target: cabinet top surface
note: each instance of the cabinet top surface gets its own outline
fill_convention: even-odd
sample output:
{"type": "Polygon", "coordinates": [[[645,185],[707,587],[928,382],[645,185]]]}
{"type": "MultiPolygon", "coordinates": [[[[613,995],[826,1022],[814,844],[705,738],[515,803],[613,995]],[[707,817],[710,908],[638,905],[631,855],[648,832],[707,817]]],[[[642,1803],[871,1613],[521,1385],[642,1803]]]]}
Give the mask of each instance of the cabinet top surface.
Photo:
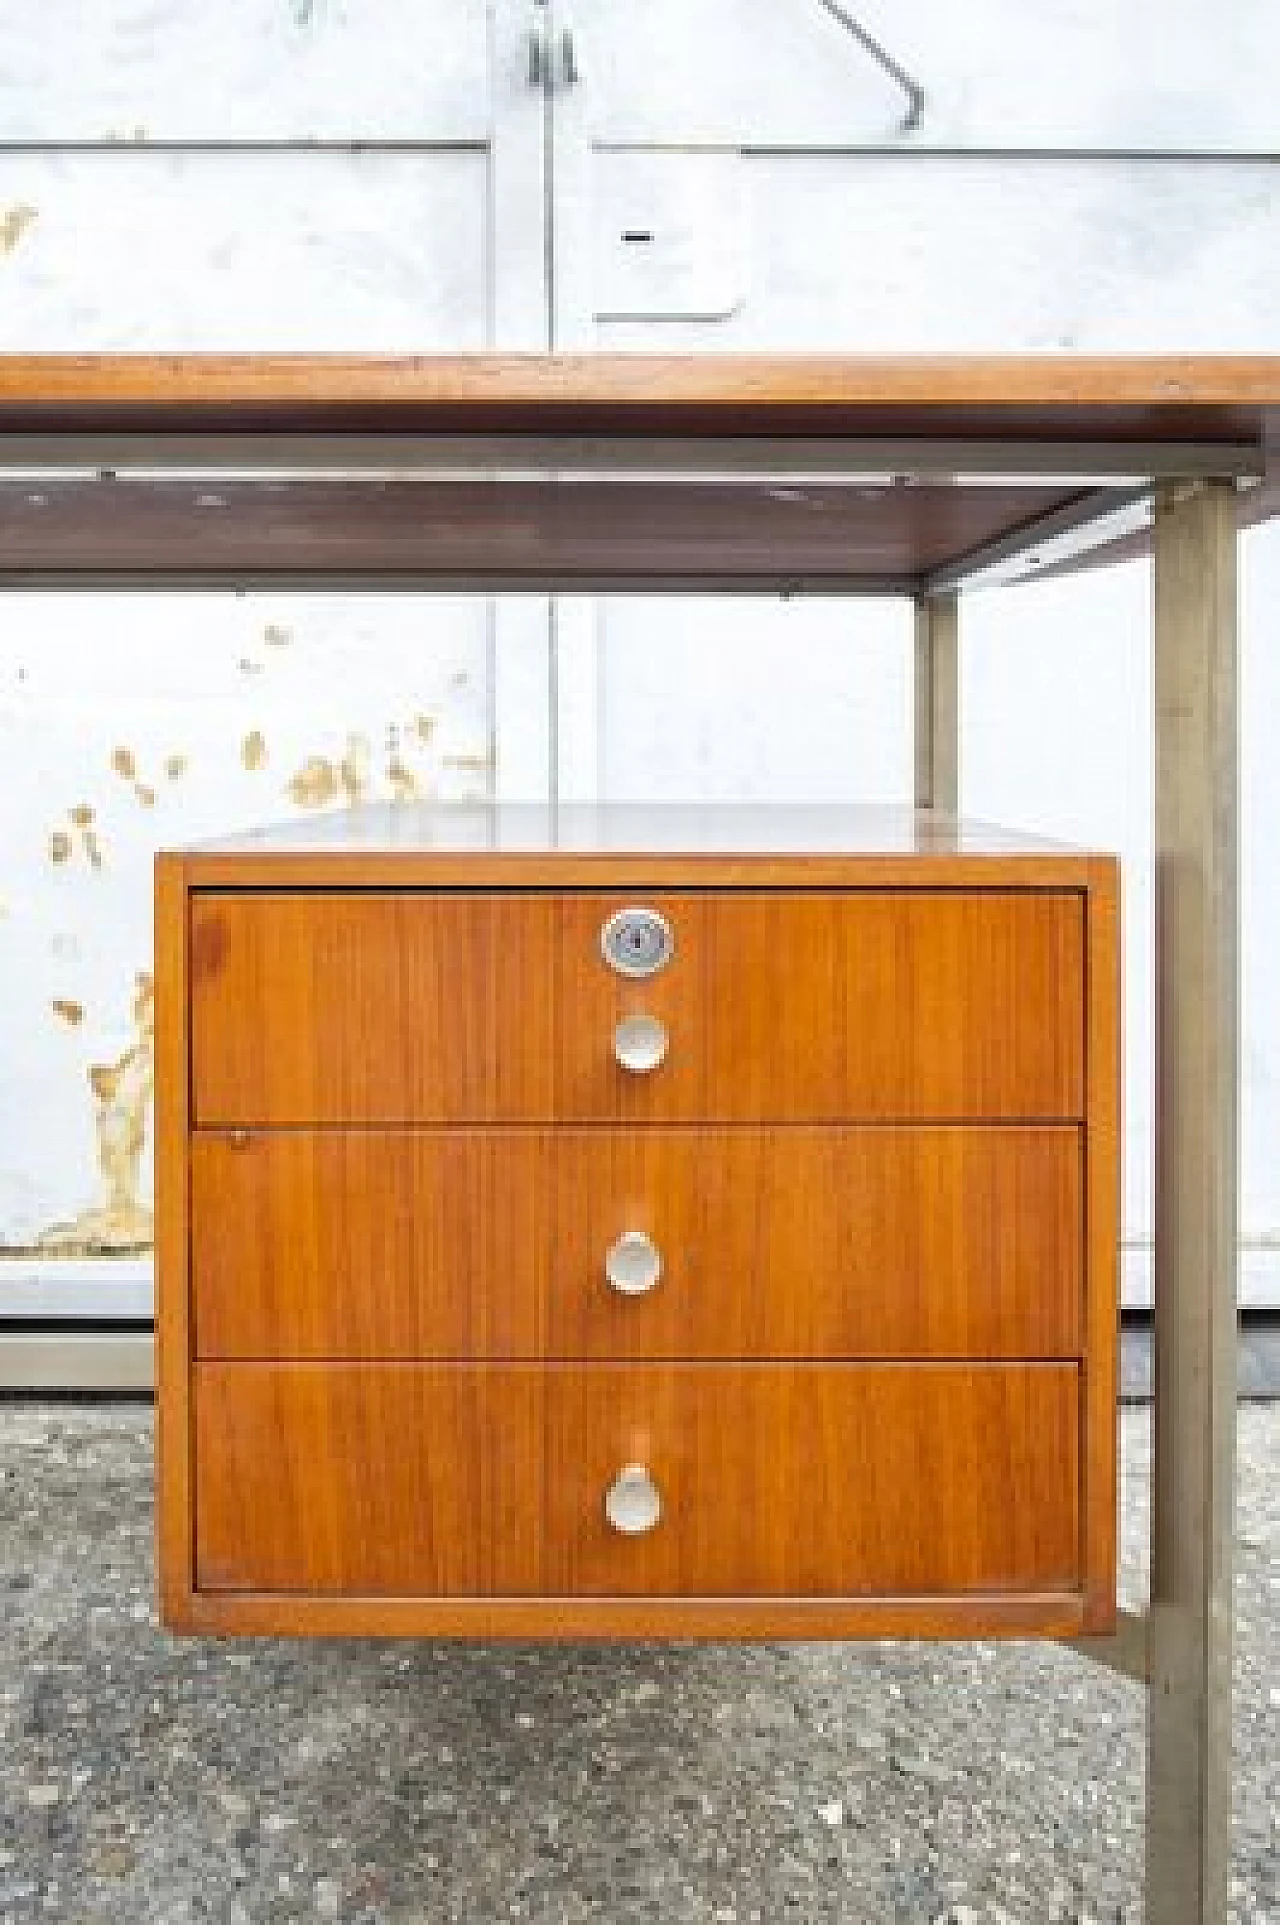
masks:
{"type": "Polygon", "coordinates": [[[932,811],[887,805],[632,803],[442,803],[409,801],[365,804],[270,825],[193,845],[191,853],[218,853],[335,851],[472,853],[486,851],[540,854],[644,854],[655,851],[695,855],[840,853],[854,855],[1078,853],[1062,843],[932,811]]]}
{"type": "Polygon", "coordinates": [[[1035,881],[1081,881],[1082,853],[1052,841],[909,807],[878,806],[637,804],[379,803],[311,816],[200,844],[181,853],[193,884],[305,881],[456,883],[625,880],[650,871],[658,882],[727,874],[737,881],[777,880],[784,871],[792,879],[828,880],[858,864],[876,873],[892,867],[927,881],[941,881],[957,863],[970,875],[1003,861],[1031,862],[1035,881]]]}

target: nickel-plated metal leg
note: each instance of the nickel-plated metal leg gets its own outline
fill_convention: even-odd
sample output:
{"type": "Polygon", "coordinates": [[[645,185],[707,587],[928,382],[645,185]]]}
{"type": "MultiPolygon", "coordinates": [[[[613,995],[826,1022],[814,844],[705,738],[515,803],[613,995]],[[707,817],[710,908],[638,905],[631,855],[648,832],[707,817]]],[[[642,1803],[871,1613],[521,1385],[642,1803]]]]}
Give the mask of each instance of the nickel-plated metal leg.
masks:
{"type": "Polygon", "coordinates": [[[959,723],[959,601],[956,593],[919,597],[915,603],[914,677],[914,798],[916,807],[959,813],[960,728],[959,723]]]}
{"type": "Polygon", "coordinates": [[[1147,1913],[1149,1925],[1226,1925],[1229,1864],[1233,1520],[1235,1452],[1238,1075],[1238,725],[1235,501],[1229,482],[1164,485],[1157,498],[1155,537],[1156,1126],[1155,1381],[1152,1596],[1149,1630],[1147,1913]]]}

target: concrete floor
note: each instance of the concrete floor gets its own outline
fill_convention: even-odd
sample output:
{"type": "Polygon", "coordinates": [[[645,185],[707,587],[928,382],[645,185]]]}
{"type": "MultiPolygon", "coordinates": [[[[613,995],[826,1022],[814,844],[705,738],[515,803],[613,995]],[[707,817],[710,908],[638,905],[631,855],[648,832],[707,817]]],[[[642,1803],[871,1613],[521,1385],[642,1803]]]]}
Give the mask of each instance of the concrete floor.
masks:
{"type": "MultiPolygon", "coordinates": [[[[0,1403],[0,1920],[247,1925],[283,1920],[408,1921],[760,1921],[1138,1922],[1141,1918],[1143,1693],[1053,1647],[812,1646],[619,1648],[177,1642],[156,1631],[152,1603],[150,1410],[0,1403]]],[[[1280,1404],[1242,1410],[1235,1722],[1237,1777],[1231,1917],[1242,1925],[1280,1919],[1280,1404]]],[[[1146,1415],[1124,1416],[1124,1572],[1130,1602],[1142,1593],[1148,1456],[1146,1415]]]]}

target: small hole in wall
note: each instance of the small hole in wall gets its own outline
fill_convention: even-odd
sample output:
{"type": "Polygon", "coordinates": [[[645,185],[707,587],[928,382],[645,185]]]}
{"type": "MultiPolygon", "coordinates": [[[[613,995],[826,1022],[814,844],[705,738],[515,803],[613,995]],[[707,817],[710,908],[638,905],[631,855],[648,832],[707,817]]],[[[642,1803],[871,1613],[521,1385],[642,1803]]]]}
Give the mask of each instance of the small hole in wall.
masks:
{"type": "Polygon", "coordinates": [[[623,243],[634,244],[643,244],[652,243],[654,238],[652,230],[636,229],[628,229],[623,231],[622,236],[623,243]]]}

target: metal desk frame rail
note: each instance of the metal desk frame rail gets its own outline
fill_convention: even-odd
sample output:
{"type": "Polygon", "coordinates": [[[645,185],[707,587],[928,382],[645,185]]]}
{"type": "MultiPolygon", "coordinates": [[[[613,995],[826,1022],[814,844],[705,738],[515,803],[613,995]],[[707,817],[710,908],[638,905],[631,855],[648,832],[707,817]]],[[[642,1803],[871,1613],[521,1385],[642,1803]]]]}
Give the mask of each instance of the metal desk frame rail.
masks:
{"type": "Polygon", "coordinates": [[[1150,1612],[1077,1649],[1146,1683],[1148,1697],[1146,1916],[1152,1925],[1226,1925],[1229,1858],[1239,1035],[1237,527],[1280,511],[1280,358],[860,360],[485,356],[391,362],[316,357],[0,358],[0,588],[300,585],[331,588],[909,594],[915,604],[915,802],[957,813],[960,793],[959,591],[972,585],[1149,549],[1154,567],[1156,942],[1155,1441],[1150,1612]]]}

